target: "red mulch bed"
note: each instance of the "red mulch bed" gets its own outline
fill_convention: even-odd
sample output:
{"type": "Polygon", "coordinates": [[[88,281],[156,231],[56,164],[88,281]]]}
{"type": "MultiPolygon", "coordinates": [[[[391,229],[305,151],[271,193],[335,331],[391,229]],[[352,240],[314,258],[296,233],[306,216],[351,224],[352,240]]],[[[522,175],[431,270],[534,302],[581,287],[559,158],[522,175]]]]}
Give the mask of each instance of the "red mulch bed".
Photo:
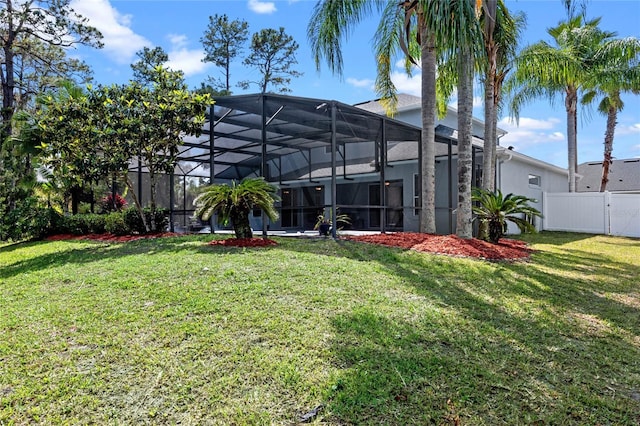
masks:
{"type": "Polygon", "coordinates": [[[129,235],[119,236],[107,233],[103,234],[90,234],[84,235],[62,234],[53,235],[46,238],[48,241],[71,240],[91,240],[109,242],[126,242],[144,239],[177,236],[182,234],[166,232],[165,233],[161,233],[141,235],[129,235]]]}
{"type": "MultiPolygon", "coordinates": [[[[523,241],[507,239],[503,239],[496,245],[477,239],[461,239],[454,235],[438,235],[418,233],[399,232],[383,234],[343,237],[349,240],[369,243],[459,257],[466,257],[493,260],[519,260],[528,259],[531,251],[523,241]]],[[[92,234],[84,235],[60,234],[47,237],[48,241],[67,240],[93,240],[107,242],[125,242],[151,238],[178,236],[183,234],[166,232],[156,234],[120,236],[109,234],[92,234]]],[[[234,247],[259,247],[276,246],[277,242],[267,238],[248,238],[244,239],[228,238],[219,240],[212,240],[208,244],[213,246],[234,247]]]]}
{"type": "Polygon", "coordinates": [[[477,239],[462,239],[454,235],[438,235],[419,233],[400,232],[383,234],[345,237],[349,240],[369,243],[415,250],[417,251],[461,257],[467,257],[491,260],[520,260],[528,258],[531,252],[524,241],[501,239],[498,244],[493,244],[477,239]]]}
{"type": "Polygon", "coordinates": [[[236,247],[259,247],[274,246],[278,244],[275,241],[267,238],[226,238],[228,239],[216,240],[212,240],[207,244],[215,246],[236,247]]]}

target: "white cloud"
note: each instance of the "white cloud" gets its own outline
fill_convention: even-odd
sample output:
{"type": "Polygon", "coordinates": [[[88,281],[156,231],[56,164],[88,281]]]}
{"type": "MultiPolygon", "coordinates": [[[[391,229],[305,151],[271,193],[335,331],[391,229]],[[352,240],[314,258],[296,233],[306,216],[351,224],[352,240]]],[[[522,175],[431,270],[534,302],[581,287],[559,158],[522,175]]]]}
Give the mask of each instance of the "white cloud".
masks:
{"type": "Polygon", "coordinates": [[[640,133],[640,123],[636,123],[636,124],[624,126],[618,126],[615,131],[616,135],[620,135],[620,136],[624,135],[635,134],[640,133]]]}
{"type": "Polygon", "coordinates": [[[277,9],[274,2],[268,2],[257,0],[248,0],[247,4],[249,9],[254,12],[260,14],[269,14],[273,13],[277,11],[277,9]]]}
{"type": "Polygon", "coordinates": [[[169,40],[171,44],[173,49],[179,49],[184,48],[186,47],[188,43],[188,39],[186,35],[178,34],[168,34],[167,37],[169,40]]]}
{"type": "Polygon", "coordinates": [[[112,7],[109,0],[72,0],[71,7],[77,12],[88,19],[90,24],[99,30],[103,34],[104,51],[114,60],[119,63],[126,64],[131,63],[137,51],[141,50],[143,47],[152,45],[147,39],[133,31],[131,27],[132,19],[131,15],[124,15],[119,13],[116,9],[112,7]]]}
{"type": "Polygon", "coordinates": [[[504,118],[500,120],[497,126],[509,132],[501,138],[500,144],[504,146],[510,145],[519,150],[525,150],[537,146],[548,144],[557,144],[566,140],[564,133],[556,129],[561,122],[555,118],[549,118],[544,120],[525,117],[521,117],[518,124],[509,118],[504,118]]]}
{"type": "Polygon", "coordinates": [[[205,56],[204,50],[200,49],[188,49],[188,40],[187,36],[178,34],[169,34],[167,37],[172,45],[168,53],[169,59],[167,65],[170,69],[177,70],[181,70],[185,75],[187,77],[204,72],[210,65],[201,61],[205,56]]]}
{"type": "Polygon", "coordinates": [[[391,79],[396,88],[398,93],[405,93],[410,94],[416,96],[421,96],[421,74],[417,73],[410,77],[404,72],[393,71],[391,75],[391,79]]]}
{"type": "Polygon", "coordinates": [[[543,120],[530,118],[526,117],[520,117],[518,124],[512,118],[506,117],[499,121],[498,125],[506,130],[515,129],[546,130],[552,129],[562,122],[559,119],[552,117],[543,120]]]}
{"type": "Polygon", "coordinates": [[[368,79],[364,79],[348,78],[347,77],[346,82],[351,85],[358,88],[363,88],[372,89],[373,91],[374,80],[368,79]]]}

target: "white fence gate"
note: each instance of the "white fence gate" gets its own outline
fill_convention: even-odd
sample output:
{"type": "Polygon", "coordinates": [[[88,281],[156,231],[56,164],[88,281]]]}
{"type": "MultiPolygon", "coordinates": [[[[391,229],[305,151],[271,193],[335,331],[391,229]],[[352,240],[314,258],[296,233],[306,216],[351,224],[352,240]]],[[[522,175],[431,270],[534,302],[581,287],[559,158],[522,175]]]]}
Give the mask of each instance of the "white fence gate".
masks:
{"type": "Polygon", "coordinates": [[[640,194],[625,194],[605,192],[601,193],[545,193],[543,195],[543,230],[579,232],[634,237],[640,237],[640,194]]]}

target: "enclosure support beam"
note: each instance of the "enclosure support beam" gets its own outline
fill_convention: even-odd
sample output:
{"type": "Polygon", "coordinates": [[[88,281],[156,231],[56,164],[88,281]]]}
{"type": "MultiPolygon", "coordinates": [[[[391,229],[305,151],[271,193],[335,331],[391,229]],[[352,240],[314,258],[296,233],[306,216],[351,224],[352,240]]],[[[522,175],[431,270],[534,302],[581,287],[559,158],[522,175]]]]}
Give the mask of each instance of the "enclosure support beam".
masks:
{"type": "Polygon", "coordinates": [[[175,232],[174,225],[174,201],[175,197],[174,182],[174,174],[173,170],[170,174],[169,179],[169,183],[170,189],[169,193],[170,215],[170,232],[175,232]]]}
{"type": "Polygon", "coordinates": [[[331,166],[332,170],[331,181],[331,220],[332,226],[331,230],[332,236],[335,240],[337,237],[337,216],[336,211],[337,205],[336,201],[337,191],[336,164],[337,164],[336,152],[337,146],[337,128],[336,123],[337,107],[335,102],[331,102],[331,166]]]}
{"type": "MultiPolygon", "coordinates": [[[[209,184],[212,185],[214,184],[215,176],[215,157],[214,153],[215,143],[215,127],[217,123],[226,117],[231,111],[230,110],[222,117],[217,121],[213,121],[214,115],[214,111],[215,105],[210,105],[209,123],[210,127],[209,136],[209,150],[210,180],[209,184]]],[[[213,234],[215,233],[215,222],[214,215],[212,215],[209,221],[210,229],[210,233],[213,234]]],[[[186,210],[186,205],[184,207],[186,210]]],[[[186,182],[186,176],[185,179],[186,182]]]]}
{"type": "Polygon", "coordinates": [[[381,207],[380,212],[381,234],[386,232],[386,214],[387,208],[386,191],[386,187],[385,183],[386,179],[385,172],[387,165],[387,159],[386,152],[387,148],[386,133],[386,121],[383,117],[382,122],[382,128],[380,150],[380,162],[382,166],[380,173],[380,203],[381,207]]]}
{"type": "Polygon", "coordinates": [[[138,176],[137,188],[138,190],[138,197],[142,206],[144,203],[142,191],[142,158],[141,154],[139,154],[138,159],[138,168],[137,172],[138,176]]]}
{"type": "MultiPolygon", "coordinates": [[[[262,145],[261,156],[262,154],[261,163],[261,176],[266,180],[268,179],[267,172],[267,130],[266,128],[272,119],[266,120],[266,98],[263,93],[261,99],[262,103],[261,120],[262,127],[261,130],[261,141],[262,145]]],[[[262,236],[266,238],[267,236],[267,217],[264,211],[262,211],[262,236]]],[[[273,117],[279,113],[282,109],[282,108],[276,112],[273,117]]]]}
{"type": "Polygon", "coordinates": [[[448,180],[447,178],[448,186],[448,224],[449,234],[454,234],[453,225],[453,182],[452,175],[453,171],[452,160],[452,140],[447,138],[448,144],[448,151],[447,155],[448,159],[448,180]]]}
{"type": "MultiPolygon", "coordinates": [[[[422,165],[423,153],[422,138],[418,142],[418,161],[417,168],[418,172],[417,193],[419,194],[418,199],[418,208],[419,206],[418,215],[419,221],[418,228],[421,233],[423,229],[422,214],[422,209],[427,208],[424,206],[422,201],[424,197],[423,191],[422,178],[422,165]]],[[[434,202],[434,211],[435,209],[435,200],[434,202]]],[[[435,211],[432,213],[435,214],[435,211]]],[[[415,189],[414,192],[415,195],[415,189]]]]}

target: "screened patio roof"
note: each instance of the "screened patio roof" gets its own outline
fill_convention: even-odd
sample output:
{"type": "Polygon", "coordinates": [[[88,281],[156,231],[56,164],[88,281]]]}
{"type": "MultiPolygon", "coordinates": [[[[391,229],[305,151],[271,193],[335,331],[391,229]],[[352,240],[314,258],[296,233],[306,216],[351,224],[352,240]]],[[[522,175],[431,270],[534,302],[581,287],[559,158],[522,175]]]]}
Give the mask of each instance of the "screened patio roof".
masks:
{"type": "MultiPolygon", "coordinates": [[[[336,148],[351,144],[374,142],[376,149],[390,142],[420,141],[420,128],[345,104],[335,101],[270,94],[252,94],[235,96],[217,97],[206,122],[201,137],[185,137],[185,143],[180,150],[176,174],[238,180],[251,175],[262,175],[267,162],[292,155],[308,155],[311,164],[311,149],[331,146],[335,134],[336,148]],[[211,176],[212,165],[216,174],[211,176]]],[[[377,158],[378,153],[370,153],[377,158]]]]}

